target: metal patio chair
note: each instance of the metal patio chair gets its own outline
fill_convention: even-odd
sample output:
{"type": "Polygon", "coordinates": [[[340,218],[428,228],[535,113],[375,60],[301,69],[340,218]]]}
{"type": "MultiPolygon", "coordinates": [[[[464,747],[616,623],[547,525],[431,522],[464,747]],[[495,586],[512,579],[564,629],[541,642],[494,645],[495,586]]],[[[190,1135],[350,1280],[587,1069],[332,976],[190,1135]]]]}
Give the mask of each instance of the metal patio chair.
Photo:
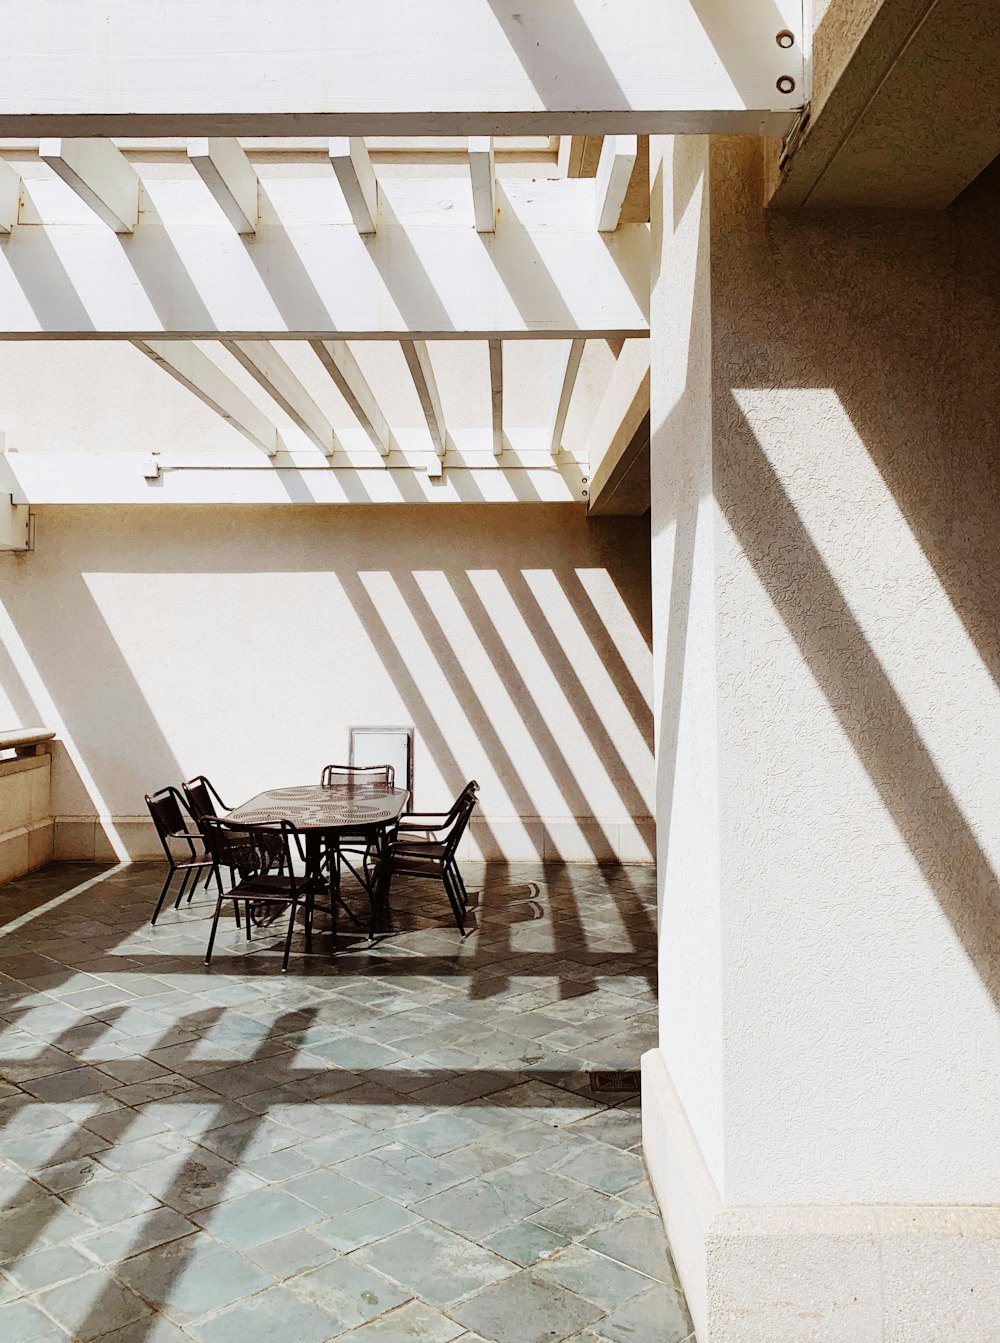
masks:
{"type": "Polygon", "coordinates": [[[401,818],[395,837],[388,841],[380,861],[388,864],[386,891],[396,874],[432,878],[442,882],[460,933],[464,936],[468,896],[456,859],[457,848],[478,802],[478,783],[470,780],[447,813],[412,813],[401,818]]]}
{"type": "MultiPolygon", "coordinates": [[[[320,873],[296,875],[294,860],[296,856],[304,866],[306,859],[300,832],[286,820],[254,825],[242,825],[207,815],[200,822],[220,886],[204,964],[210,965],[218,923],[224,903],[231,901],[235,910],[243,902],[246,938],[252,939],[252,926],[265,927],[276,921],[288,908],[288,924],[284,945],[282,972],[287,970],[296,919],[300,906],[304,908],[307,949],[311,949],[315,896],[326,891],[326,883],[320,873]],[[230,890],[222,890],[221,871],[224,867],[230,872],[230,890]]],[[[328,910],[335,921],[332,901],[328,910]]]]}
{"type": "Polygon", "coordinates": [[[231,810],[222,800],[218,792],[205,775],[199,775],[182,783],[181,787],[187,800],[188,807],[196,822],[200,823],[204,816],[223,816],[231,810]]]}
{"type": "MultiPolygon", "coordinates": [[[[336,847],[327,852],[326,857],[331,866],[331,872],[339,890],[342,860],[361,885],[367,889],[370,885],[372,878],[370,867],[379,850],[365,833],[345,833],[340,835],[336,847]],[[364,875],[363,879],[349,858],[343,854],[350,854],[359,859],[364,875]]],[[[342,786],[395,788],[394,766],[388,764],[372,766],[335,765],[331,764],[323,767],[320,786],[329,787],[342,786]]],[[[352,918],[356,918],[349,909],[352,918]]]]}
{"type": "Polygon", "coordinates": [[[200,875],[205,875],[206,881],[212,876],[213,866],[211,857],[206,850],[202,836],[179,790],[171,785],[152,795],[145,795],[145,800],[168,864],[168,871],[150,923],[155,924],[177,871],[184,873],[175,901],[175,909],[179,907],[189,881],[193,877],[188,895],[190,901],[200,875]],[[186,846],[186,852],[177,857],[171,843],[177,847],[186,846]]]}

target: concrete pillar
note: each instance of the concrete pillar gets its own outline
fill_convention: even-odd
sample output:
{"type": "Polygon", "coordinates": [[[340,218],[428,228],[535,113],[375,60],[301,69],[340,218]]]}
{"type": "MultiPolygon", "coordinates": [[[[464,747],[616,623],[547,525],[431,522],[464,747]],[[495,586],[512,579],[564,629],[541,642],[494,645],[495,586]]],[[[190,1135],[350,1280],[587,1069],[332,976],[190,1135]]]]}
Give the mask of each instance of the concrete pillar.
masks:
{"type": "Polygon", "coordinates": [[[644,1147],[701,1343],[987,1343],[1000,1337],[1000,605],[996,596],[1000,565],[1000,265],[993,239],[1000,180],[984,179],[947,213],[764,213],[761,142],[687,137],[654,146],[651,458],[661,999],[660,1046],[644,1058],[644,1147]]]}

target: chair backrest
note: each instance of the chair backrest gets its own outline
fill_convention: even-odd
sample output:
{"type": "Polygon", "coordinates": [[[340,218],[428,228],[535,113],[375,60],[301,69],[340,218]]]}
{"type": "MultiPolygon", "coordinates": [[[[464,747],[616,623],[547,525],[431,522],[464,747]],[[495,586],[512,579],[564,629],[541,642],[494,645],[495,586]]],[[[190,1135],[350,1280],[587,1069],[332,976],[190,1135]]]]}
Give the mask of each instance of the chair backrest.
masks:
{"type": "Polygon", "coordinates": [[[145,800],[160,842],[169,858],[170,852],[168,840],[170,836],[190,834],[197,838],[197,830],[190,829],[188,823],[189,813],[182,796],[178,789],[172,786],[167,786],[151,796],[145,794],[145,800]]]}
{"type": "Polygon", "coordinates": [[[192,815],[198,823],[206,816],[215,816],[228,810],[223,803],[217,791],[205,776],[200,775],[182,783],[182,788],[192,815]]]}
{"type": "Polygon", "coordinates": [[[200,823],[207,847],[217,869],[224,867],[239,874],[241,880],[277,872],[289,877],[294,889],[294,871],[292,863],[291,842],[293,836],[298,839],[297,831],[287,820],[251,825],[233,823],[213,816],[202,816],[200,823]]]}
{"type": "Polygon", "coordinates": [[[452,859],[478,801],[479,784],[475,781],[470,781],[456,800],[449,817],[450,829],[445,839],[445,860],[452,859]]]}
{"type": "Polygon", "coordinates": [[[394,766],[387,764],[375,766],[350,766],[328,765],[323,768],[320,785],[328,787],[346,785],[394,788],[394,766]]]}

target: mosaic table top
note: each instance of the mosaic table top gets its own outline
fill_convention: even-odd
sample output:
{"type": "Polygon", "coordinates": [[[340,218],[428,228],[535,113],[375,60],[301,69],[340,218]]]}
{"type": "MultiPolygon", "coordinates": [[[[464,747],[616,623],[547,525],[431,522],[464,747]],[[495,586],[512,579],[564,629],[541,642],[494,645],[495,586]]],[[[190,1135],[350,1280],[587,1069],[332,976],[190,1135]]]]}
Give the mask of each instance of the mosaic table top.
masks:
{"type": "Polygon", "coordinates": [[[344,827],[376,826],[392,822],[401,815],[409,799],[408,790],[367,785],[308,785],[272,789],[258,794],[229,813],[226,819],[242,824],[257,824],[285,819],[301,830],[329,830],[344,827]]]}

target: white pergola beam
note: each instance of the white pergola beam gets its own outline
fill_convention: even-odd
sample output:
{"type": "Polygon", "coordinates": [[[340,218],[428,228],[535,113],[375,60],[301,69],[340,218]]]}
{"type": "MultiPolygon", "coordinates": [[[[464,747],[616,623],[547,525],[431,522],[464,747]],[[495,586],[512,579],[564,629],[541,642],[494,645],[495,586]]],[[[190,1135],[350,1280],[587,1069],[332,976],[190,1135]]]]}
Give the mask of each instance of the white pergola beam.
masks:
{"type": "Polygon", "coordinates": [[[377,450],[385,458],[394,446],[392,433],[375,397],[354,356],[344,341],[313,341],[312,348],[377,450]]]}
{"type": "Polygon", "coordinates": [[[488,344],[491,396],[492,437],[494,455],[499,457],[503,450],[503,349],[501,340],[490,340],[488,344]]]}
{"type": "Polygon", "coordinates": [[[281,446],[280,436],[276,426],[226,375],[201,349],[186,341],[135,340],[135,346],[272,458],[281,446]]]}
{"type": "Polygon", "coordinates": [[[504,198],[504,226],[484,244],[468,221],[468,179],[393,180],[378,235],[363,239],[347,217],[332,223],[341,204],[336,183],[313,174],[268,180],[269,209],[250,245],[212,217],[201,181],[184,166],[175,177],[164,177],[165,164],[143,186],[152,208],[123,248],[103,224],[75,207],[58,182],[35,178],[23,188],[32,205],[32,226],[18,228],[0,250],[0,337],[163,337],[248,339],[485,338],[561,338],[644,335],[648,330],[649,230],[630,227],[602,237],[594,229],[592,181],[507,179],[504,198]]]}
{"type": "Polygon", "coordinates": [[[15,472],[14,487],[26,491],[34,506],[69,504],[206,505],[267,504],[293,508],[304,505],[357,504],[512,504],[525,499],[578,505],[585,492],[582,469],[573,462],[554,470],[553,465],[521,464],[499,467],[490,453],[490,463],[452,463],[442,478],[427,473],[425,453],[422,464],[338,468],[311,452],[308,465],[300,459],[307,454],[280,454],[276,462],[256,454],[255,462],[236,452],[221,454],[161,453],[155,460],[159,468],[153,489],[141,452],[17,452],[9,458],[15,472]]]}
{"type": "Polygon", "coordinates": [[[20,176],[8,163],[0,160],[0,234],[8,234],[17,222],[22,184],[20,176]]]}
{"type": "Polygon", "coordinates": [[[638,150],[637,137],[633,135],[605,136],[597,171],[596,184],[597,226],[599,232],[614,232],[619,226],[623,206],[636,161],[638,150]]]}
{"type": "Polygon", "coordinates": [[[243,236],[255,233],[258,217],[258,180],[256,172],[238,140],[225,137],[198,138],[190,142],[187,152],[190,161],[236,231],[243,236]]]}
{"type": "Polygon", "coordinates": [[[496,225],[496,194],[494,144],[492,137],[470,137],[468,151],[474,208],[477,231],[481,233],[494,233],[496,225]]]}
{"type": "Polygon", "coordinates": [[[39,155],[109,228],[120,234],[133,233],[138,221],[140,182],[138,175],[119,150],[106,138],[42,138],[39,145],[39,155]]]}
{"type": "Polygon", "coordinates": [[[560,452],[565,425],[577,378],[585,343],[582,339],[569,342],[566,354],[566,359],[553,426],[551,442],[551,452],[554,457],[560,452]]]}
{"type": "Polygon", "coordinates": [[[378,224],[378,186],[373,167],[363,137],[334,137],[329,142],[329,157],[359,235],[375,234],[378,224]]]}
{"type": "Polygon", "coordinates": [[[447,432],[440,398],[427,344],[423,341],[403,341],[402,348],[437,456],[443,459],[447,451],[447,432]]]}
{"type": "Polygon", "coordinates": [[[171,0],[171,4],[138,4],[136,0],[48,0],[5,6],[0,78],[0,136],[68,134],[147,135],[471,135],[594,132],[783,134],[809,93],[803,78],[802,0],[586,0],[528,5],[505,0],[276,0],[171,0]],[[776,33],[786,28],[799,38],[789,50],[777,46],[776,33]],[[795,85],[782,94],[776,83],[788,77],[795,85]]]}
{"type": "MultiPolygon", "coordinates": [[[[618,511],[612,497],[619,491],[623,476],[630,468],[631,460],[648,447],[650,399],[650,342],[646,340],[630,340],[625,342],[597,409],[590,422],[586,444],[586,455],[590,477],[590,512],[597,513],[618,511]]],[[[648,506],[648,482],[647,478],[646,501],[638,511],[648,506]]]]}
{"type": "Polygon", "coordinates": [[[330,456],[337,446],[335,433],[326,416],[272,344],[265,341],[225,341],[224,346],[254,379],[325,454],[330,456]]]}

